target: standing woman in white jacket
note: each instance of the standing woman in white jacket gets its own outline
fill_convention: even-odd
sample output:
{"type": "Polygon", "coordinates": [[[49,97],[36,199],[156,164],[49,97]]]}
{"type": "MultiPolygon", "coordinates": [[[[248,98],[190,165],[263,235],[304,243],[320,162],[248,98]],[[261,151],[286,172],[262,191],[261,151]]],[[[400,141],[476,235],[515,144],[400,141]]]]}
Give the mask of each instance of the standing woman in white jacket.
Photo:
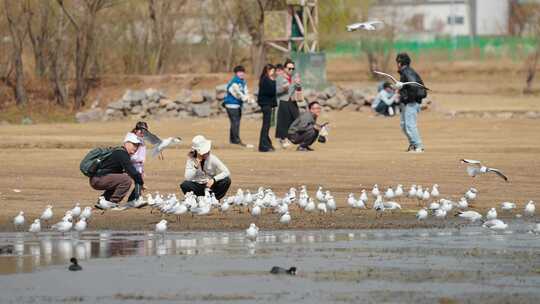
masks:
{"type": "Polygon", "coordinates": [[[179,185],[183,193],[192,192],[197,196],[204,196],[206,188],[209,188],[215,195],[218,200],[224,197],[228,190],[231,184],[230,172],[226,166],[222,163],[220,159],[211,152],[211,141],[200,135],[196,135],[192,141],[192,150],[189,152],[185,170],[185,180],[179,185]]]}

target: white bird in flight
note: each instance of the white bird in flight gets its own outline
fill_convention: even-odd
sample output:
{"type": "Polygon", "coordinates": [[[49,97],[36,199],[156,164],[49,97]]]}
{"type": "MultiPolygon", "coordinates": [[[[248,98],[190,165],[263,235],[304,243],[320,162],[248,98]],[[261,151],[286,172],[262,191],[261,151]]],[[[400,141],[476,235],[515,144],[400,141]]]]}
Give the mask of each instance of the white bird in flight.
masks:
{"type": "Polygon", "coordinates": [[[462,159],[461,162],[469,165],[467,168],[467,172],[469,176],[474,177],[481,174],[490,173],[494,173],[496,174],[507,182],[509,181],[507,177],[499,170],[494,168],[490,168],[483,165],[480,161],[467,159],[462,159]]]}
{"type": "Polygon", "coordinates": [[[385,24],[381,21],[376,20],[372,21],[362,22],[351,24],[346,26],[346,28],[348,32],[352,32],[358,30],[362,30],[373,31],[377,29],[376,25],[380,24],[381,25],[385,24]]]}
{"type": "Polygon", "coordinates": [[[378,71],[373,71],[373,73],[389,78],[393,81],[396,88],[399,89],[403,88],[403,86],[408,85],[420,86],[426,90],[431,90],[422,84],[417,82],[401,82],[399,81],[391,75],[389,74],[378,71]]]}
{"type": "Polygon", "coordinates": [[[156,135],[152,133],[147,130],[143,130],[144,138],[146,140],[152,144],[153,145],[152,152],[152,156],[155,157],[159,155],[160,159],[164,159],[162,151],[167,148],[177,144],[181,143],[182,139],[179,137],[169,137],[162,140],[156,135]]]}

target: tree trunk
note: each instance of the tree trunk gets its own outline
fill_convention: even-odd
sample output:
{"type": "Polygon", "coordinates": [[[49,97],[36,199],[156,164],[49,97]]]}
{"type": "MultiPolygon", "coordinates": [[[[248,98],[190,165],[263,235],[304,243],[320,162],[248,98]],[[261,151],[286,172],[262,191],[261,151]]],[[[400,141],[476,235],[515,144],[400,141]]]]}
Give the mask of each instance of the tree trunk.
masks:
{"type": "MultiPolygon", "coordinates": [[[[19,28],[17,24],[25,24],[25,20],[13,20],[14,13],[10,9],[8,4],[9,0],[5,0],[5,11],[12,40],[13,48],[11,58],[15,71],[15,83],[7,82],[12,84],[11,86],[14,92],[17,106],[21,106],[27,103],[27,94],[24,85],[24,74],[22,54],[23,50],[24,32],[19,28]]],[[[26,14],[24,11],[19,15],[19,19],[24,18],[26,14]]]]}
{"type": "Polygon", "coordinates": [[[32,46],[35,62],[35,74],[40,77],[42,77],[46,74],[47,65],[46,61],[47,55],[49,35],[49,26],[48,22],[49,18],[49,8],[48,1],[40,1],[38,13],[39,18],[38,22],[39,22],[37,34],[34,31],[32,24],[32,18],[36,13],[32,11],[30,5],[26,6],[25,10],[29,13],[29,17],[27,21],[27,30],[32,46]]]}
{"type": "Polygon", "coordinates": [[[49,55],[50,69],[50,80],[52,84],[55,97],[57,104],[64,107],[68,104],[68,94],[65,83],[65,79],[67,71],[67,67],[64,48],[63,37],[66,24],[63,15],[60,15],[58,20],[58,24],[56,29],[56,33],[52,42],[55,47],[50,49],[49,55]]]}
{"type": "Polygon", "coordinates": [[[527,72],[526,85],[523,91],[524,94],[528,94],[532,93],[533,89],[532,88],[533,82],[536,75],[537,66],[540,59],[540,43],[538,43],[536,49],[536,50],[533,55],[531,55],[530,61],[528,65],[527,72]]]}

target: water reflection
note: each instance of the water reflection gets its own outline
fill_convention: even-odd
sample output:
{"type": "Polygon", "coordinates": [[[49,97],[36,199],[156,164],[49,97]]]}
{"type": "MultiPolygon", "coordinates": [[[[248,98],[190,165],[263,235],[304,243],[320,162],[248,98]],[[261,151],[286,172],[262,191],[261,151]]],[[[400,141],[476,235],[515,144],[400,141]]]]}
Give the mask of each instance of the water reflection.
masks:
{"type": "Polygon", "coordinates": [[[359,248],[371,243],[378,246],[401,241],[406,245],[414,243],[418,245],[436,244],[441,245],[449,241],[466,246],[480,239],[493,244],[506,242],[513,239],[517,235],[528,235],[531,239],[538,236],[527,234],[523,231],[508,232],[499,234],[476,227],[471,227],[460,230],[388,230],[336,231],[332,230],[310,231],[293,231],[261,232],[256,243],[246,240],[242,232],[228,232],[168,233],[165,237],[143,232],[128,233],[107,231],[84,234],[72,237],[46,233],[35,236],[22,233],[10,234],[0,234],[0,246],[13,245],[13,253],[8,255],[0,255],[0,274],[4,274],[33,271],[38,268],[53,265],[68,264],[71,256],[82,260],[123,256],[147,256],[215,254],[226,255],[235,254],[239,255],[272,254],[272,251],[287,250],[296,250],[300,252],[308,250],[322,250],[311,245],[317,243],[335,244],[326,250],[339,250],[336,248],[347,246],[352,242],[359,248]]]}

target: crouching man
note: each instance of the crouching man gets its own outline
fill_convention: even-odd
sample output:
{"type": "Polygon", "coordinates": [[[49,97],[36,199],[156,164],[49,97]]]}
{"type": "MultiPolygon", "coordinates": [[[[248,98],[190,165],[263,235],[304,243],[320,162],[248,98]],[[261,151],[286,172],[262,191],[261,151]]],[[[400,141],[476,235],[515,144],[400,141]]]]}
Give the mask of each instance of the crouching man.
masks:
{"type": "MultiPolygon", "coordinates": [[[[130,158],[131,155],[135,154],[138,148],[141,143],[141,139],[133,133],[129,133],[124,140],[123,146],[114,149],[101,160],[99,167],[95,173],[90,177],[89,182],[92,188],[96,190],[104,190],[103,199],[112,204],[118,205],[127,194],[132,184],[132,179],[137,186],[135,189],[142,189],[144,183],[141,175],[133,165],[130,158]]],[[[133,205],[138,198],[138,194],[133,196],[133,201],[127,203],[133,205]]],[[[95,207],[101,209],[99,204],[95,207]]]]}
{"type": "Polygon", "coordinates": [[[181,183],[180,187],[183,193],[192,192],[197,196],[204,196],[206,188],[209,188],[215,195],[218,200],[225,196],[231,184],[230,173],[228,169],[217,156],[211,153],[211,141],[200,135],[196,135],[192,141],[192,148],[188,155],[185,170],[185,180],[181,183]]]}
{"type": "Polygon", "coordinates": [[[288,139],[294,144],[299,145],[296,151],[313,151],[311,145],[318,139],[322,143],[326,142],[326,124],[322,125],[317,124],[316,121],[321,113],[321,106],[319,102],[315,101],[308,104],[308,111],[302,113],[291,125],[288,131],[288,139]]]}

